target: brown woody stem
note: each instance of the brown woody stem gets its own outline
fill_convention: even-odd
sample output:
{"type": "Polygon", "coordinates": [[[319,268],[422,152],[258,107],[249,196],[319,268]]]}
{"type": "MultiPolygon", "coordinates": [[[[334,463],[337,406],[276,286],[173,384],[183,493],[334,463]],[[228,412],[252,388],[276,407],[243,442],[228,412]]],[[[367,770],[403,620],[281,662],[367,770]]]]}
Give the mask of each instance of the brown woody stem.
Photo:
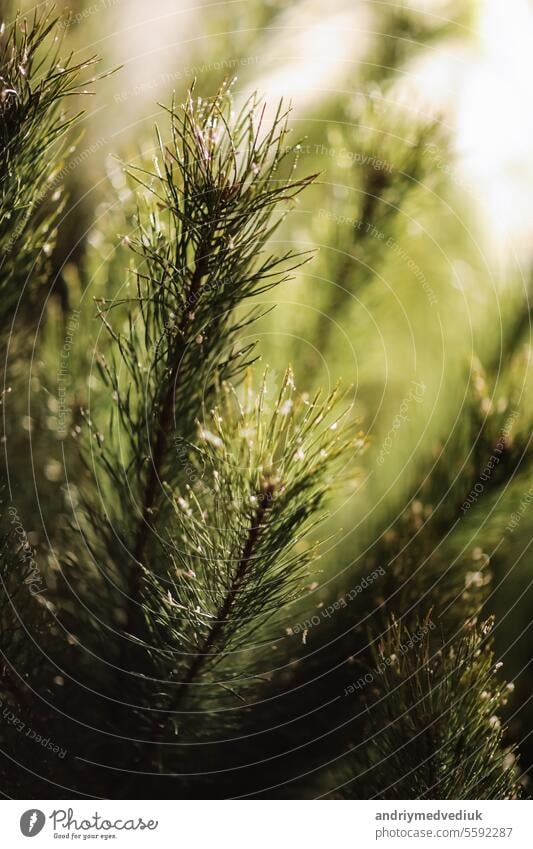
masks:
{"type": "Polygon", "coordinates": [[[198,676],[211,655],[223,633],[225,625],[232,611],[237,595],[241,590],[246,580],[257,543],[264,525],[266,515],[270,509],[275,488],[273,482],[267,481],[260,494],[258,505],[250,527],[244,547],[226,595],[218,610],[213,624],[177,690],[177,697],[174,702],[174,709],[178,706],[187,688],[198,676]]]}

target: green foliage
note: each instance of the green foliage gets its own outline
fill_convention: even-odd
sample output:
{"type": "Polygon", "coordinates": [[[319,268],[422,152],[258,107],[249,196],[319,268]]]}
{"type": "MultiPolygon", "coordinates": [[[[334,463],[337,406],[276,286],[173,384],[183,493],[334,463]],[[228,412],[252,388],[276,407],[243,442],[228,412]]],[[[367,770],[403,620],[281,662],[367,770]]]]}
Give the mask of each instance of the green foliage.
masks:
{"type": "Polygon", "coordinates": [[[362,782],[368,798],[397,799],[502,799],[517,798],[521,793],[515,762],[515,753],[503,745],[503,732],[500,715],[512,687],[499,683],[489,638],[493,623],[487,621],[478,628],[471,623],[463,636],[441,645],[430,637],[433,622],[428,618],[414,631],[410,632],[393,621],[375,651],[376,672],[369,687],[367,730],[369,742],[365,754],[369,762],[366,769],[356,772],[355,783],[362,782]]]}
{"type": "Polygon", "coordinates": [[[2,211],[0,222],[0,243],[2,256],[0,285],[5,329],[14,305],[20,297],[24,306],[29,305],[47,262],[53,250],[58,224],[64,205],[62,189],[68,149],[68,132],[78,117],[66,115],[65,104],[67,98],[85,92],[80,76],[93,63],[93,59],[74,64],[72,55],[62,58],[58,21],[46,12],[36,12],[32,21],[17,19],[8,28],[3,23],[0,38],[0,204],[2,211]],[[30,298],[25,291],[27,286],[30,290],[30,298]]]}
{"type": "MultiPolygon", "coordinates": [[[[339,460],[344,459],[348,445],[340,427],[343,416],[334,417],[335,393],[323,403],[303,400],[296,395],[291,374],[287,375],[270,416],[264,411],[266,386],[254,402],[249,391],[242,407],[236,398],[229,397],[213,414],[212,431],[201,430],[193,467],[200,485],[191,486],[175,500],[177,536],[167,556],[171,565],[162,577],[150,563],[145,569],[146,594],[143,600],[148,619],[154,618],[155,644],[160,646],[161,676],[181,681],[171,702],[174,707],[186,698],[190,703],[192,685],[212,669],[226,677],[226,687],[246,677],[254,645],[264,624],[300,594],[308,566],[317,553],[304,540],[317,522],[327,489],[339,460]]],[[[200,700],[205,710],[209,703],[204,689],[200,700]]]]}
{"type": "MultiPolygon", "coordinates": [[[[100,376],[107,394],[108,405],[97,398],[95,418],[86,411],[87,438],[83,442],[88,474],[83,494],[85,514],[80,538],[64,562],[58,594],[59,615],[66,629],[75,632],[77,640],[123,668],[122,701],[106,716],[111,733],[136,737],[140,728],[158,745],[157,770],[177,769],[171,742],[192,742],[199,729],[193,718],[180,721],[180,713],[191,701],[206,710],[218,707],[222,695],[233,709],[250,689],[268,632],[264,626],[299,594],[307,567],[316,553],[306,537],[316,524],[332,477],[348,454],[362,451],[364,438],[342,436],[341,420],[349,415],[344,405],[335,412],[336,391],[323,402],[298,396],[288,371],[271,410],[266,379],[256,399],[249,383],[238,380],[253,359],[252,345],[238,341],[258,315],[256,307],[239,315],[241,303],[278,285],[306,258],[288,249],[279,257],[262,250],[284,214],[311,178],[295,179],[287,137],[287,115],[279,110],[269,126],[264,127],[264,110],[252,98],[235,117],[227,91],[208,102],[190,96],[182,108],[171,108],[171,143],[159,142],[159,171],[135,170],[141,189],[138,236],[133,239],[135,296],[98,303],[99,315],[110,337],[109,354],[100,358],[100,376]],[[72,607],[72,588],[84,603],[81,612],[72,607]],[[87,563],[82,546],[92,555],[87,563]]],[[[99,686],[108,699],[116,699],[116,678],[104,674],[99,686]]],[[[150,747],[139,742],[131,754],[135,765],[151,758],[150,747]]],[[[224,715],[209,728],[232,728],[232,719],[224,715]]],[[[116,763],[121,753],[112,748],[107,752],[116,763]]]]}
{"type": "Polygon", "coordinates": [[[138,256],[135,297],[101,304],[101,316],[115,343],[112,362],[100,359],[101,374],[116,407],[107,427],[92,430],[101,458],[101,469],[110,481],[103,490],[115,499],[105,507],[112,519],[106,532],[99,517],[93,515],[99,544],[111,546],[119,529],[137,567],[129,588],[129,619],[136,616],[142,566],[157,535],[148,533],[149,528],[166,526],[169,500],[166,492],[183,479],[183,464],[176,463],[176,439],[191,441],[203,409],[211,407],[215,387],[222,380],[237,377],[250,363],[251,344],[239,345],[238,335],[259,316],[255,308],[239,317],[235,309],[243,302],[280,284],[303,259],[289,249],[280,257],[262,251],[280,221],[279,207],[287,207],[312,178],[292,179],[292,167],[283,175],[287,154],[287,114],[279,110],[270,127],[262,128],[263,109],[253,100],[245,104],[240,114],[230,121],[231,101],[226,91],[208,101],[190,96],[183,108],[170,110],[171,141],[165,144],[159,136],[159,170],[151,174],[139,168],[134,174],[148,193],[149,210],[139,209],[139,234],[132,246],[138,256]],[[117,332],[110,323],[109,312],[121,306],[128,310],[126,332],[117,332]],[[124,514],[124,501],[133,499],[132,510],[124,514]]]}
{"type": "MultiPolygon", "coordinates": [[[[360,92],[321,121],[309,121],[309,144],[292,145],[284,107],[272,114],[254,97],[236,106],[226,85],[212,98],[189,93],[166,110],[169,133],[157,132],[155,157],[127,170],[130,190],[115,172],[121,210],[102,214],[85,241],[86,259],[61,271],[70,298],[79,301],[79,329],[61,325],[61,309],[36,295],[52,282],[48,263],[64,209],[63,185],[73,120],[65,112],[65,100],[79,93],[83,64],[59,60],[58,22],[40,15],[29,25],[18,19],[1,37],[1,220],[3,332],[8,332],[11,310],[30,280],[32,304],[43,306],[45,331],[37,341],[30,385],[31,414],[24,418],[30,451],[21,448],[19,420],[28,391],[22,356],[12,369],[14,397],[4,410],[12,462],[0,563],[1,698],[21,724],[47,730],[70,754],[61,760],[27,742],[15,720],[2,724],[2,777],[20,797],[60,794],[137,797],[274,795],[398,798],[516,798],[521,793],[516,754],[508,739],[527,738],[527,722],[519,709],[505,728],[508,687],[500,681],[493,653],[507,649],[504,630],[482,622],[499,603],[498,591],[531,542],[525,495],[530,457],[528,354],[522,346],[530,310],[521,302],[506,329],[505,364],[485,345],[487,367],[451,347],[462,331],[440,254],[417,243],[419,231],[440,225],[434,191],[447,192],[445,171],[435,165],[436,127],[388,107],[384,92],[410,54],[417,16],[383,7],[375,60],[359,71],[360,92]],[[429,329],[447,327],[447,391],[426,421],[433,399],[410,403],[409,422],[390,454],[378,454],[411,372],[396,335],[391,397],[384,402],[366,315],[381,317],[383,338],[398,331],[389,314],[392,300],[406,297],[410,334],[423,332],[424,354],[411,377],[426,381],[437,344],[429,329]],[[286,366],[293,341],[268,352],[285,377],[265,376],[259,390],[252,389],[257,333],[283,327],[327,357],[328,370],[357,380],[355,399],[333,391],[321,402],[314,364],[293,347],[300,395],[286,366]],[[69,338],[70,424],[58,441],[59,391],[53,381],[69,338]],[[308,285],[301,248],[273,249],[275,243],[325,247],[313,267],[320,285],[308,285]],[[324,531],[336,541],[314,565],[323,548],[314,538],[329,503],[335,508],[324,531]],[[295,292],[316,310],[310,321],[301,310],[271,305],[295,292]],[[358,362],[346,361],[330,331],[341,327],[358,362]],[[321,180],[294,174],[306,156],[321,180]],[[359,431],[362,416],[373,422],[376,409],[373,443],[359,431]],[[26,492],[30,478],[38,486],[36,510],[26,492]],[[58,457],[69,465],[61,487],[58,457]],[[295,202],[306,188],[304,215],[295,202]],[[412,465],[403,461],[417,443],[412,465]],[[117,244],[116,230],[131,232],[117,244]]],[[[276,23],[283,8],[254,9],[250,18],[276,23]]],[[[28,337],[18,328],[10,343],[23,353],[28,337]]],[[[432,39],[439,28],[428,18],[423,38],[432,39]]],[[[526,673],[515,687],[527,705],[526,673]]]]}
{"type": "MultiPolygon", "coordinates": [[[[427,149],[437,136],[437,128],[433,123],[406,119],[391,108],[388,117],[391,133],[383,136],[380,117],[381,108],[372,100],[364,100],[350,117],[355,126],[351,129],[332,127],[327,138],[332,150],[344,151],[345,162],[339,153],[340,167],[329,169],[328,179],[338,178],[342,188],[337,188],[337,197],[342,205],[342,215],[336,214],[325,198],[320,219],[323,239],[325,234],[333,254],[323,258],[322,274],[332,281],[321,304],[321,320],[314,334],[325,351],[334,346],[331,337],[336,325],[346,313],[353,314],[355,305],[362,297],[367,286],[380,280],[390,252],[399,249],[398,243],[410,220],[409,211],[414,197],[420,206],[420,196],[426,189],[430,170],[427,149]],[[348,185],[342,186],[343,168],[355,150],[362,164],[348,185]]],[[[426,280],[426,295],[430,303],[437,298],[426,280]]]]}

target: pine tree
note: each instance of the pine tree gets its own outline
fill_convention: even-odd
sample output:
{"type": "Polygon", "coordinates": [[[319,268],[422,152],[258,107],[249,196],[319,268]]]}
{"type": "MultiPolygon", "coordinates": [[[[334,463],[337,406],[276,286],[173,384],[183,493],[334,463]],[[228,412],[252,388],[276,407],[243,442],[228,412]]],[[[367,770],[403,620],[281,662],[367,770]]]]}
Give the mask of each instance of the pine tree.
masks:
{"type": "MultiPolygon", "coordinates": [[[[520,304],[508,339],[504,380],[493,351],[470,369],[462,427],[450,433],[446,450],[434,440],[424,447],[416,474],[398,486],[399,513],[383,510],[325,555],[335,561],[334,580],[324,579],[316,560],[331,529],[325,511],[340,489],[357,512],[364,463],[378,462],[380,446],[363,432],[351,390],[314,391],[310,369],[301,369],[308,384],[298,392],[291,367],[281,380],[262,366],[254,334],[270,320],[269,296],[305,283],[303,267],[309,259],[336,287],[309,292],[329,319],[340,321],[353,310],[354,294],[369,299],[386,258],[382,244],[403,238],[405,210],[431,207],[422,189],[432,176],[431,144],[444,144],[435,125],[386,115],[405,144],[394,143],[378,129],[384,118],[371,97],[363,97],[337,143],[350,147],[357,133],[363,163],[343,211],[353,225],[347,234],[331,216],[326,226],[335,260],[300,251],[288,224],[302,194],[328,210],[331,187],[314,173],[301,177],[305,148],[291,142],[288,109],[269,113],[256,95],[237,107],[226,84],[215,97],[198,96],[194,87],[166,110],[153,159],[125,168],[131,191],[121,195],[121,238],[90,293],[86,268],[62,270],[69,303],[79,306],[79,330],[70,333],[71,409],[59,424],[55,384],[37,367],[32,427],[40,434],[29,447],[53,469],[49,481],[50,551],[34,531],[20,481],[25,474],[16,435],[22,409],[6,391],[4,417],[11,461],[4,475],[0,618],[2,775],[12,795],[55,798],[61,793],[115,797],[272,796],[366,798],[517,798],[522,792],[519,752],[504,728],[512,686],[500,680],[498,618],[492,619],[492,590],[510,553],[529,531],[522,500],[529,456],[529,421],[520,391],[527,312],[520,304]],[[59,435],[70,478],[60,487],[56,456],[59,435]],[[294,246],[277,250],[275,235],[294,246]],[[45,729],[50,746],[34,743],[45,729]]],[[[2,161],[1,212],[3,343],[13,351],[4,371],[5,388],[24,386],[28,330],[36,303],[45,315],[45,329],[35,342],[38,356],[57,370],[66,339],[53,302],[44,295],[56,285],[50,262],[64,206],[62,187],[73,118],[66,115],[64,101],[86,87],[77,83],[87,64],[58,63],[55,20],[40,16],[5,27],[0,50],[2,161]],[[10,330],[19,297],[24,319],[10,330]]],[[[336,361],[331,326],[320,316],[309,333],[336,361]]],[[[114,242],[117,218],[112,216],[105,239],[114,242]]],[[[391,54],[381,65],[391,68],[400,58],[391,54]]],[[[435,295],[433,278],[425,289],[426,300],[435,295]]],[[[409,30],[409,19],[386,23],[409,30]]]]}

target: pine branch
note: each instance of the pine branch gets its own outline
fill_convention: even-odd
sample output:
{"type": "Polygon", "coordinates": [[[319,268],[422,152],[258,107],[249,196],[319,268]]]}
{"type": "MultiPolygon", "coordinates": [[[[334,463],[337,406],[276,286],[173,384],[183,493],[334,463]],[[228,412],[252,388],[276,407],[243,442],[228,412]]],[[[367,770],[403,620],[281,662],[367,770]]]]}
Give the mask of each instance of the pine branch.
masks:
{"type": "Polygon", "coordinates": [[[503,744],[503,730],[499,714],[513,688],[498,681],[492,652],[488,643],[493,622],[486,622],[478,629],[472,626],[450,645],[439,646],[432,638],[427,619],[415,631],[409,632],[393,621],[376,654],[371,686],[367,687],[368,715],[366,736],[371,740],[366,753],[369,759],[366,767],[356,766],[357,781],[363,781],[365,798],[406,799],[499,799],[520,797],[521,793],[514,751],[503,744]]]}
{"type": "MultiPolygon", "coordinates": [[[[176,382],[181,363],[186,351],[186,344],[181,340],[170,358],[172,363],[167,392],[163,402],[160,422],[158,423],[157,438],[142,500],[142,513],[134,549],[134,559],[141,565],[145,545],[147,540],[146,529],[153,506],[162,467],[168,448],[168,442],[172,431],[173,417],[176,405],[176,382]]],[[[196,301],[203,277],[207,270],[207,256],[202,250],[196,263],[188,294],[187,301],[196,301]]],[[[138,570],[133,582],[132,595],[132,602],[137,602],[139,594],[141,574],[138,570]]],[[[184,315],[179,328],[179,335],[182,339],[187,329],[188,315],[184,315]]],[[[134,612],[130,611],[129,618],[134,617],[134,612]]]]}
{"type": "Polygon", "coordinates": [[[33,280],[38,281],[53,249],[58,221],[64,202],[62,194],[68,134],[80,114],[68,116],[64,107],[67,98],[80,94],[89,94],[79,77],[95,62],[94,58],[74,64],[72,55],[60,59],[61,39],[58,35],[59,20],[46,10],[35,13],[31,22],[18,18],[9,26],[2,25],[0,41],[0,244],[2,251],[0,285],[4,323],[6,327],[11,308],[18,298],[30,272],[33,280]]]}
{"type": "MultiPolygon", "coordinates": [[[[100,445],[104,471],[127,497],[134,479],[136,521],[124,530],[124,543],[132,553],[131,577],[126,588],[128,629],[136,635],[143,626],[139,616],[139,589],[143,566],[166,515],[165,490],[178,484],[184,471],[171,459],[176,438],[191,442],[202,405],[209,404],[218,381],[239,375],[250,361],[251,346],[238,347],[237,334],[257,318],[257,311],[239,320],[234,310],[246,300],[281,283],[306,258],[288,250],[282,257],[262,256],[263,249],[280,222],[278,206],[291,204],[313,178],[292,179],[287,143],[288,115],[280,107],[270,128],[263,128],[264,109],[252,98],[234,119],[231,115],[231,100],[226,89],[208,102],[190,95],[182,108],[170,107],[171,143],[164,143],[158,132],[160,160],[154,173],[140,167],[132,172],[146,196],[147,210],[141,201],[139,212],[139,236],[132,246],[138,258],[135,298],[111,304],[101,302],[100,315],[116,344],[118,356],[129,376],[126,384],[117,377],[118,363],[101,362],[102,376],[116,399],[120,424],[127,442],[127,455],[117,463],[115,434],[107,447],[100,445]],[[123,307],[130,314],[128,335],[117,334],[109,322],[109,310],[123,307]]],[[[112,521],[118,527],[123,524],[123,501],[112,521]]]]}
{"type": "MultiPolygon", "coordinates": [[[[211,673],[239,647],[245,645],[251,635],[260,632],[267,620],[296,596],[306,567],[315,551],[301,547],[300,542],[319,518],[317,513],[349,443],[338,428],[341,414],[332,419],[337,394],[330,396],[324,404],[297,399],[289,373],[270,416],[263,412],[265,388],[254,404],[249,401],[235,413],[231,392],[213,416],[214,431],[203,430],[203,447],[197,447],[198,470],[203,470],[200,487],[191,487],[176,499],[179,534],[170,552],[171,569],[159,576],[145,569],[143,599],[164,678],[179,678],[179,683],[168,692],[168,710],[177,711],[185,699],[196,698],[190,686],[206,679],[213,684],[211,673]]],[[[244,687],[250,674],[244,670],[241,655],[236,669],[228,671],[231,681],[241,680],[244,687]]]]}
{"type": "MultiPolygon", "coordinates": [[[[353,114],[346,116],[346,124],[355,124],[354,130],[344,130],[343,137],[348,151],[356,147],[361,161],[354,175],[354,182],[347,185],[343,193],[341,214],[331,214],[330,209],[334,207],[329,197],[323,198],[324,208],[319,219],[323,237],[324,225],[328,230],[328,242],[335,250],[332,258],[328,257],[324,275],[335,283],[326,292],[326,297],[321,306],[321,316],[314,333],[322,349],[330,344],[330,335],[335,324],[354,306],[354,295],[359,299],[367,287],[378,278],[391,250],[390,242],[395,246],[409,216],[406,212],[409,205],[420,193],[420,187],[426,185],[435,169],[428,151],[437,136],[437,126],[433,123],[413,124],[400,114],[389,117],[389,125],[395,131],[384,134],[377,104],[373,100],[364,104],[354,121],[353,114]],[[398,145],[398,138],[402,138],[402,144],[398,145]]],[[[339,209],[339,200],[335,201],[334,209],[339,209]]]]}

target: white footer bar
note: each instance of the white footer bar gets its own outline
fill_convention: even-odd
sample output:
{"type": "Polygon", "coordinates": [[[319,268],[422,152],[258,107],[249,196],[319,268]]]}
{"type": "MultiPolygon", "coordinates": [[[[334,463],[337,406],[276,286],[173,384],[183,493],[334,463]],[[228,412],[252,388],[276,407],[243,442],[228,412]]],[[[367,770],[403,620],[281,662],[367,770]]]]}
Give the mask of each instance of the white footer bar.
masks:
{"type": "Polygon", "coordinates": [[[365,849],[370,846],[403,848],[430,847],[533,847],[533,801],[473,802],[396,802],[350,801],[329,803],[317,801],[157,801],[145,800],[105,801],[45,801],[27,800],[0,802],[1,845],[7,847],[27,846],[42,847],[78,844],[103,846],[202,849],[296,849],[300,847],[334,847],[365,849]]]}

